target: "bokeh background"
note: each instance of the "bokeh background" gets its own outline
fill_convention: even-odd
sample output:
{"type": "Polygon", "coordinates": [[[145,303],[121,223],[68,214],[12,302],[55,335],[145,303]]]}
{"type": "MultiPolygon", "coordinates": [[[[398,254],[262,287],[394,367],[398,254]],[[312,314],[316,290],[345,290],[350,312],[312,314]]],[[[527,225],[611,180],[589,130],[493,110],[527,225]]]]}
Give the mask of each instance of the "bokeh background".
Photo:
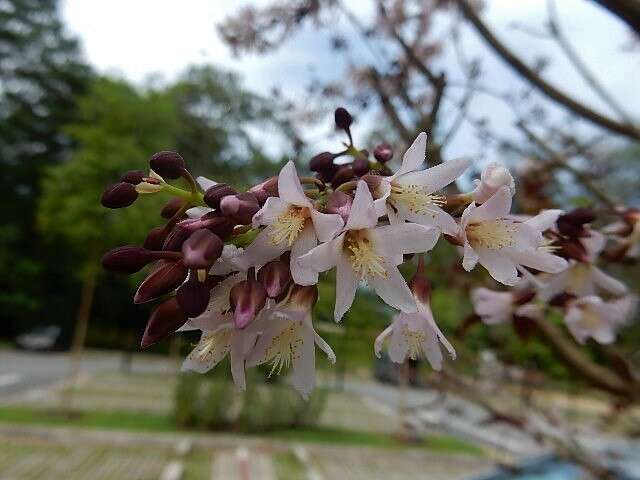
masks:
{"type": "MultiPolygon", "coordinates": [[[[336,106],[346,106],[355,117],[353,132],[357,146],[371,149],[382,141],[394,144],[397,158],[420,130],[429,131],[428,163],[434,164],[462,156],[473,160],[473,167],[457,186],[464,191],[488,161],[502,161],[516,175],[518,213],[534,213],[543,208],[591,206],[604,217],[617,205],[640,206],[639,60],[640,2],[615,0],[357,1],[320,0],[152,2],[77,0],[0,0],[0,151],[2,206],[0,237],[0,479],[47,478],[241,478],[280,479],[582,478],[586,471],[549,448],[540,450],[515,425],[492,418],[475,402],[441,391],[428,363],[399,367],[373,357],[373,340],[394,314],[364,289],[341,326],[332,323],[333,282],[323,279],[314,318],[339,357],[335,367],[319,358],[320,387],[309,402],[302,402],[285,381],[258,370],[246,395],[235,391],[224,364],[205,377],[179,374],[180,361],[197,339],[183,334],[141,353],[139,342],[151,307],[131,303],[140,275],[128,278],[102,272],[98,262],[104,252],[120,244],[141,242],[150,228],[159,224],[163,199],[143,198],[127,210],[109,211],[98,204],[102,189],[127,169],[146,169],[149,156],[160,149],[180,151],[193,173],[246,188],[273,174],[290,158],[302,169],[315,153],[342,148],[331,117],[336,106]],[[491,473],[504,463],[515,467],[498,474],[491,473]]],[[[434,286],[432,305],[437,322],[456,347],[459,359],[446,367],[512,412],[526,410],[531,399],[554,412],[568,429],[589,424],[600,450],[616,448],[629,478],[639,478],[639,411],[589,387],[545,342],[508,324],[492,328],[470,322],[469,287],[492,284],[483,270],[463,275],[456,249],[442,241],[429,257],[428,272],[434,286]]],[[[628,365],[639,365],[640,326],[632,322],[615,344],[628,365]]],[[[638,266],[628,262],[607,267],[637,292],[638,266]]],[[[609,362],[602,350],[587,344],[585,351],[595,362],[609,362]]]]}

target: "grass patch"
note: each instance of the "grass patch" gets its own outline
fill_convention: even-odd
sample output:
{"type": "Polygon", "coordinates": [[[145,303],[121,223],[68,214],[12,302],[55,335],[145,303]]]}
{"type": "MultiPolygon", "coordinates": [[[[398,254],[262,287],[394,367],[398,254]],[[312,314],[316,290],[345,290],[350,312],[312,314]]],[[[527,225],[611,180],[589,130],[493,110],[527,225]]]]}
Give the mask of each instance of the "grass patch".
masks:
{"type": "Polygon", "coordinates": [[[306,477],[306,469],[292,452],[287,452],[283,453],[275,453],[272,458],[273,458],[276,476],[280,480],[298,480],[306,477]]]}

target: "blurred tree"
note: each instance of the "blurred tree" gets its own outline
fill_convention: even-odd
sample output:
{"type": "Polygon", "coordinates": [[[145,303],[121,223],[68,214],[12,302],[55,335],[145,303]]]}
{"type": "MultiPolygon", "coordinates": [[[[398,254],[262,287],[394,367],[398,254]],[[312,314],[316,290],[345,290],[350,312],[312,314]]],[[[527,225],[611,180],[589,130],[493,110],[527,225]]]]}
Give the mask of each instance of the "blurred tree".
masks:
{"type": "Polygon", "coordinates": [[[0,270],[5,273],[0,281],[0,308],[4,334],[14,334],[43,304],[58,305],[65,280],[60,279],[55,293],[50,287],[50,279],[58,277],[57,267],[62,264],[63,256],[53,256],[43,245],[36,233],[34,218],[35,204],[39,191],[39,175],[47,165],[59,163],[68,152],[72,144],[60,127],[75,117],[75,96],[85,91],[91,75],[90,69],[82,60],[76,40],[64,31],[55,0],[7,0],[0,3],[0,165],[2,169],[0,188],[3,193],[3,227],[0,233],[0,270]]]}

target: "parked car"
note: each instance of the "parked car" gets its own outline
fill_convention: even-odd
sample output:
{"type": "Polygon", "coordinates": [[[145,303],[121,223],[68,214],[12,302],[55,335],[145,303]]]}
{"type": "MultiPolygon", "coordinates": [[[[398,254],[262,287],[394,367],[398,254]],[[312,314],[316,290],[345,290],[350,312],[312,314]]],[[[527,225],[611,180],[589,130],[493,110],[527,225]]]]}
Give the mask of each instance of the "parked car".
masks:
{"type": "Polygon", "coordinates": [[[52,325],[48,326],[37,327],[31,330],[17,336],[15,341],[18,347],[30,351],[44,351],[60,349],[64,349],[65,347],[62,334],[62,330],[61,326],[52,325]]]}

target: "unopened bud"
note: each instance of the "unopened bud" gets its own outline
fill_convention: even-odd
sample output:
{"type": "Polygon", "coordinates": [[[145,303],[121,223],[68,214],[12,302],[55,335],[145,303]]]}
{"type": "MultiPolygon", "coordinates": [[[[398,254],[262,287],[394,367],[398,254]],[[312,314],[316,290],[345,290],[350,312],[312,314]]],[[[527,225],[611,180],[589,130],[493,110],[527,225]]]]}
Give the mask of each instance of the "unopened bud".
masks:
{"type": "Polygon", "coordinates": [[[588,234],[582,224],[577,224],[567,218],[563,215],[558,218],[556,222],[557,227],[559,232],[563,235],[572,238],[576,238],[583,237],[588,234]]]}
{"type": "Polygon", "coordinates": [[[193,318],[202,314],[206,309],[209,303],[211,294],[211,290],[207,282],[200,282],[194,279],[181,285],[176,292],[176,298],[182,311],[186,313],[188,317],[193,318]]]}
{"type": "Polygon", "coordinates": [[[152,313],[147,324],[141,343],[141,348],[146,348],[169,336],[176,331],[187,322],[188,318],[186,314],[180,308],[175,297],[172,297],[159,305],[152,313]]]}
{"type": "Polygon", "coordinates": [[[135,245],[127,245],[113,249],[104,255],[101,262],[104,269],[111,271],[123,273],[134,273],[140,270],[150,262],[157,258],[152,252],[142,247],[135,245]]]}
{"type": "Polygon", "coordinates": [[[335,165],[333,165],[330,169],[326,169],[317,173],[316,174],[316,178],[326,184],[331,183],[333,179],[339,168],[339,166],[335,165]]]}
{"type": "Polygon", "coordinates": [[[207,205],[212,208],[217,209],[220,207],[220,201],[225,197],[231,195],[236,195],[238,192],[227,184],[223,183],[218,184],[214,185],[207,189],[204,195],[204,200],[207,205]]]}
{"type": "Polygon", "coordinates": [[[513,301],[515,305],[523,305],[531,301],[536,295],[535,290],[530,290],[527,289],[523,290],[512,290],[513,301]]]}
{"type": "Polygon", "coordinates": [[[310,159],[309,165],[310,170],[316,172],[320,172],[324,171],[333,167],[333,162],[336,156],[330,152],[321,152],[310,159]]]}
{"type": "Polygon", "coordinates": [[[124,182],[120,182],[109,187],[104,191],[101,197],[101,204],[105,207],[113,209],[127,207],[134,203],[138,196],[138,192],[133,184],[124,182]]]}
{"type": "Polygon", "coordinates": [[[267,298],[267,292],[263,285],[255,279],[253,269],[250,269],[246,280],[240,282],[232,287],[229,298],[231,308],[234,314],[234,322],[237,328],[245,328],[255,317],[264,306],[267,298]]]}
{"type": "Polygon", "coordinates": [[[515,331],[517,336],[522,340],[526,342],[530,339],[536,328],[535,320],[527,316],[520,315],[514,314],[512,319],[513,325],[515,331]]]}
{"type": "Polygon", "coordinates": [[[515,183],[511,174],[507,168],[498,163],[492,162],[482,171],[480,181],[472,193],[474,201],[478,203],[484,203],[492,196],[503,186],[508,186],[512,195],[515,191],[515,183]]]}
{"type": "Polygon", "coordinates": [[[281,260],[277,260],[266,263],[258,272],[257,279],[265,287],[268,297],[273,298],[280,296],[290,283],[291,279],[291,274],[289,265],[285,262],[281,260]]]}
{"type": "Polygon", "coordinates": [[[151,272],[138,288],[134,297],[134,303],[139,304],[152,300],[168,293],[180,286],[187,277],[188,270],[181,261],[176,261],[172,262],[158,262],[160,265],[151,272]]]}
{"type": "Polygon", "coordinates": [[[260,205],[263,205],[269,197],[274,197],[278,196],[278,177],[271,177],[263,182],[250,188],[248,191],[255,195],[256,198],[260,205]]]}
{"type": "Polygon", "coordinates": [[[170,151],[162,151],[157,153],[156,153],[151,157],[149,161],[151,169],[163,177],[171,179],[177,179],[182,175],[186,167],[184,160],[178,153],[170,151]]]}
{"type": "Polygon", "coordinates": [[[359,156],[354,159],[353,165],[353,171],[355,175],[361,176],[366,174],[370,169],[370,165],[368,159],[364,156],[359,156]]]}
{"type": "Polygon", "coordinates": [[[377,161],[381,163],[385,163],[392,159],[393,155],[393,150],[391,146],[387,143],[383,143],[375,147],[373,154],[377,161]]]}
{"type": "Polygon", "coordinates": [[[353,169],[351,165],[342,165],[337,171],[332,180],[332,185],[334,189],[345,183],[353,179],[355,175],[353,169]]]}
{"type": "Polygon", "coordinates": [[[192,232],[180,225],[175,225],[171,230],[167,236],[162,246],[162,250],[167,251],[180,251],[184,242],[188,239],[192,232]]]}
{"type": "Polygon", "coordinates": [[[345,222],[347,221],[351,210],[351,206],[353,202],[353,198],[349,195],[343,192],[339,191],[333,191],[329,196],[325,208],[326,213],[338,214],[342,217],[345,222]]]}
{"type": "Polygon", "coordinates": [[[343,107],[340,107],[335,110],[334,115],[335,124],[339,128],[347,131],[352,123],[353,119],[350,113],[343,107]]]}
{"type": "Polygon", "coordinates": [[[194,232],[182,245],[183,261],[188,268],[197,269],[209,269],[220,256],[223,248],[223,243],[218,236],[206,229],[201,229],[194,232]]]}
{"type": "Polygon", "coordinates": [[[577,226],[581,226],[592,222],[596,219],[595,214],[591,209],[582,207],[581,208],[577,208],[559,217],[559,221],[561,219],[565,221],[573,224],[577,226]]]}
{"type": "Polygon", "coordinates": [[[585,248],[582,243],[578,240],[574,239],[568,240],[562,239],[558,239],[553,245],[559,247],[559,249],[556,254],[564,258],[568,259],[572,259],[576,260],[580,262],[588,262],[589,258],[588,254],[585,248]]]}
{"type": "Polygon", "coordinates": [[[223,198],[220,203],[220,209],[225,216],[231,217],[239,223],[242,224],[250,224],[254,215],[258,212],[260,206],[256,197],[252,192],[245,192],[237,195],[230,195],[223,198]]]}
{"type": "Polygon", "coordinates": [[[122,175],[121,182],[129,183],[135,185],[136,185],[143,181],[143,178],[146,177],[146,173],[141,170],[131,170],[122,175]]]}
{"type": "Polygon", "coordinates": [[[143,247],[149,250],[162,250],[163,246],[168,234],[168,230],[163,227],[155,227],[151,229],[144,241],[143,247]]]}
{"type": "Polygon", "coordinates": [[[202,216],[200,220],[202,224],[202,228],[204,228],[219,236],[222,240],[226,239],[231,235],[236,224],[237,223],[220,212],[214,211],[215,212],[210,212],[202,216]]]}
{"type": "Polygon", "coordinates": [[[318,289],[317,285],[303,286],[295,284],[292,288],[288,301],[288,303],[300,308],[302,310],[311,310],[317,302],[318,298],[318,289]]]}
{"type": "Polygon", "coordinates": [[[178,197],[175,197],[167,201],[167,202],[163,207],[161,211],[161,216],[168,219],[171,218],[184,206],[185,202],[184,200],[178,197]]]}

